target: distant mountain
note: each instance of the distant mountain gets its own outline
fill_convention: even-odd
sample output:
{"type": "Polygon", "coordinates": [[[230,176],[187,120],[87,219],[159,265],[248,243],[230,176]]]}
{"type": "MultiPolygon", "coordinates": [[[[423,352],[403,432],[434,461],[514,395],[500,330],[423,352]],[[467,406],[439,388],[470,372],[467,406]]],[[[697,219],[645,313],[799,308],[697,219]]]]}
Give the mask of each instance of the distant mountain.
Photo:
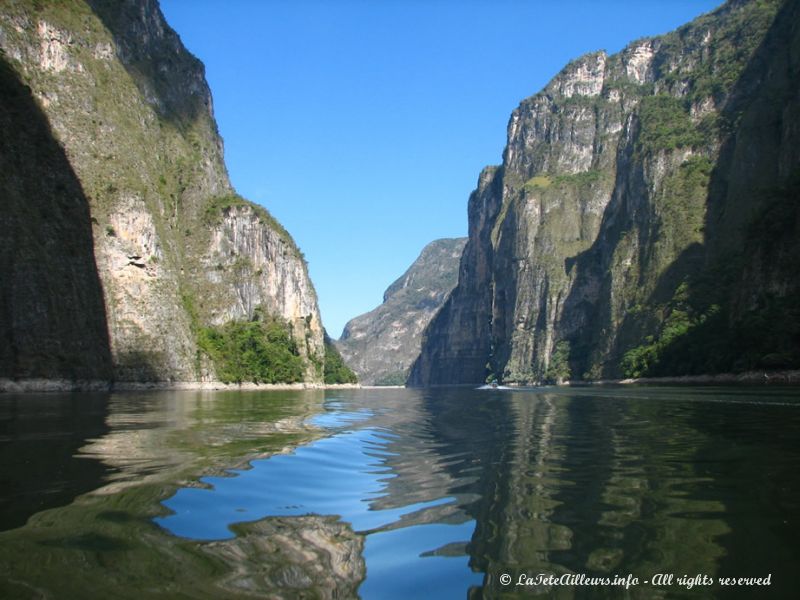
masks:
{"type": "Polygon", "coordinates": [[[362,384],[373,385],[401,385],[405,383],[408,369],[419,353],[422,332],[442,305],[457,282],[459,260],[467,238],[439,239],[428,244],[408,270],[385,291],[383,304],[372,311],[357,317],[348,322],[336,346],[347,363],[357,374],[362,384]]]}
{"type": "Polygon", "coordinates": [[[800,367],[800,3],[796,0],[734,0],[667,35],[638,40],[613,56],[600,50],[571,62],[539,93],[523,101],[511,115],[502,166],[485,169],[469,202],[469,238],[461,264],[458,285],[425,333],[425,344],[408,380],[413,385],[481,382],[490,377],[518,383],[602,378],[696,374],[800,367]]]}

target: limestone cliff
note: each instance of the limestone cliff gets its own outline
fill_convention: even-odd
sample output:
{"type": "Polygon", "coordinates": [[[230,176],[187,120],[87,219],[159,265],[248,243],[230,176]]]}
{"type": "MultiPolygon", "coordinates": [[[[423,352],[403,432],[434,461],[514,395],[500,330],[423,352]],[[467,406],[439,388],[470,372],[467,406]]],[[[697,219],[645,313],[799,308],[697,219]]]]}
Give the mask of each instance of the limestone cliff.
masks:
{"type": "MultiPolygon", "coordinates": [[[[266,313],[289,329],[306,381],[321,381],[324,346],[317,301],[303,258],[289,235],[265,210],[236,196],[228,179],[202,64],[184,48],[175,32],[167,25],[155,0],[65,0],[57,2],[11,1],[0,10],[0,46],[7,73],[31,99],[27,111],[42,121],[35,133],[47,150],[11,165],[16,197],[25,199],[27,213],[6,217],[22,221],[39,235],[40,249],[34,249],[34,235],[3,248],[3,333],[9,330],[24,347],[3,351],[0,377],[46,377],[190,381],[216,379],[217,369],[202,342],[204,333],[232,321],[247,321],[266,313]],[[66,308],[42,308],[42,288],[50,286],[50,296],[78,302],[70,317],[66,308]],[[94,366],[80,369],[65,364],[86,361],[94,366]],[[25,319],[39,327],[21,334],[25,319]],[[55,322],[65,318],[72,320],[72,329],[55,322]],[[42,342],[37,355],[25,349],[42,342]],[[67,207],[57,211],[50,208],[55,202],[67,207]],[[87,358],[95,354],[106,357],[96,362],[87,358]]],[[[4,128],[4,163],[10,163],[8,144],[35,144],[15,120],[4,128]]]]}
{"type": "Polygon", "coordinates": [[[466,242],[466,238],[439,239],[427,245],[419,256],[404,274],[387,288],[382,304],[370,312],[356,317],[347,323],[339,340],[336,345],[348,365],[355,370],[361,383],[372,385],[401,385],[405,383],[410,366],[419,354],[422,332],[442,305],[457,282],[457,271],[460,257],[466,242]]]}
{"type": "Polygon", "coordinates": [[[426,331],[422,352],[411,373],[411,384],[474,382],[497,376],[510,383],[632,375],[677,374],[789,366],[800,364],[798,297],[798,86],[800,69],[797,2],[734,0],[668,35],[636,41],[615,56],[597,51],[568,64],[541,92],[521,103],[511,116],[502,166],[484,171],[469,203],[469,240],[461,263],[458,286],[426,331]]]}
{"type": "Polygon", "coordinates": [[[111,358],[102,288],[95,268],[88,201],[63,149],[53,137],[47,121],[28,89],[0,55],[0,197],[3,203],[0,215],[0,362],[3,372],[21,377],[66,377],[82,379],[107,379],[111,374],[111,358]]]}

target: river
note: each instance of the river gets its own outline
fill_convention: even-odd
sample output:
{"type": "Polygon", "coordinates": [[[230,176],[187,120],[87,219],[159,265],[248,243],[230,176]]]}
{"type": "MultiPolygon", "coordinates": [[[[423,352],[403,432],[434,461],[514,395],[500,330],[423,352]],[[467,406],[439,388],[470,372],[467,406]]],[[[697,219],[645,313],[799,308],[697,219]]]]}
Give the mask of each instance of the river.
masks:
{"type": "Polygon", "coordinates": [[[800,389],[785,387],[737,388],[624,386],[522,390],[474,390],[469,388],[84,394],[0,395],[0,598],[533,598],[793,598],[800,536],[800,389]]]}

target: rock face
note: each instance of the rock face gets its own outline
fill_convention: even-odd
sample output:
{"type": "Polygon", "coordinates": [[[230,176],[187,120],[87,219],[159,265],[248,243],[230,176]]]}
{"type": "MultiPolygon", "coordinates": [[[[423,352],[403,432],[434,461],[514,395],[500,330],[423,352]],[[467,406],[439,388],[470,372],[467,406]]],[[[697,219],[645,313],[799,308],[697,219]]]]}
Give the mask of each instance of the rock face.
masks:
{"type": "Polygon", "coordinates": [[[409,383],[420,385],[484,381],[488,376],[521,383],[587,378],[698,373],[795,366],[800,363],[798,212],[800,151],[798,2],[735,0],[665,36],[635,42],[616,55],[593,53],[571,63],[538,94],[522,102],[511,116],[503,165],[485,170],[469,202],[469,237],[455,290],[427,330],[421,354],[412,369],[409,383]]]}
{"type": "Polygon", "coordinates": [[[102,288],[94,262],[89,203],[63,149],[54,138],[47,121],[31,94],[0,55],[0,180],[0,195],[4,203],[0,218],[0,353],[1,370],[22,377],[69,377],[83,379],[107,379],[111,374],[111,358],[102,288]]]}
{"type": "Polygon", "coordinates": [[[458,265],[467,238],[439,239],[428,244],[408,270],[385,291],[383,305],[348,322],[336,346],[349,366],[356,371],[361,383],[372,385],[401,385],[405,383],[409,368],[419,354],[422,332],[442,305],[457,282],[458,265]]]}
{"type": "Polygon", "coordinates": [[[284,320],[306,365],[305,380],[319,383],[322,377],[323,333],[316,297],[302,256],[286,231],[262,208],[236,197],[227,175],[202,64],[187,52],[165,21],[155,0],[36,2],[32,0],[5,4],[0,15],[0,46],[3,52],[3,143],[4,193],[11,198],[11,214],[4,216],[4,229],[16,232],[3,240],[1,330],[4,339],[0,377],[46,377],[191,381],[215,379],[215,368],[197,342],[202,329],[254,317],[257,309],[284,320]],[[25,154],[14,158],[14,148],[25,148],[25,154]],[[24,124],[27,114],[39,124],[24,124]]]}
{"type": "Polygon", "coordinates": [[[366,566],[363,558],[364,536],[353,532],[349,526],[335,518],[309,515],[295,518],[271,518],[238,526],[239,534],[235,539],[208,543],[202,548],[205,554],[226,564],[235,565],[235,571],[215,584],[226,592],[270,599],[308,597],[329,600],[358,597],[357,590],[366,575],[366,566]]]}

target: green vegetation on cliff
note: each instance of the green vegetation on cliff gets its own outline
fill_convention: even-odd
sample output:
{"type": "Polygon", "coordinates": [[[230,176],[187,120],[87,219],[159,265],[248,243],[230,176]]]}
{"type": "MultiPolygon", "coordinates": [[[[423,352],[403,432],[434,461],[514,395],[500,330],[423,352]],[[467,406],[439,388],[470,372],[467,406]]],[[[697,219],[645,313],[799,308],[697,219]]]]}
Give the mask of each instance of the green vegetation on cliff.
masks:
{"type": "Polygon", "coordinates": [[[702,139],[692,122],[683,102],[675,97],[663,94],[642,98],[639,110],[641,129],[638,140],[641,150],[651,152],[662,150],[672,150],[683,147],[692,146],[699,143],[702,139]]]}
{"type": "Polygon", "coordinates": [[[341,355],[329,337],[325,335],[324,383],[329,384],[340,384],[357,383],[358,379],[356,375],[345,363],[341,355]]]}
{"type": "Polygon", "coordinates": [[[796,46],[798,2],[755,1],[726,4],[717,14],[706,16],[662,38],[658,94],[643,97],[635,111],[640,125],[627,175],[640,169],[646,178],[637,193],[649,203],[637,199],[629,205],[643,212],[629,216],[625,227],[610,232],[619,239],[606,289],[628,308],[609,318],[601,308],[594,313],[598,323],[594,340],[575,343],[570,358],[589,378],[663,376],[796,368],[800,365],[800,298],[798,294],[798,186],[796,154],[790,151],[797,112],[795,91],[799,64],[785,49],[796,46]],[[617,326],[620,332],[612,345],[605,342],[617,326]]]}
{"type": "Polygon", "coordinates": [[[569,365],[570,344],[566,341],[559,341],[556,345],[550,360],[550,364],[545,375],[545,381],[552,383],[560,383],[571,379],[571,371],[569,365]]]}
{"type": "Polygon", "coordinates": [[[258,383],[292,383],[302,381],[305,367],[303,360],[299,355],[297,345],[287,324],[276,317],[259,318],[261,313],[257,312],[257,319],[249,322],[233,321],[218,327],[204,327],[200,329],[198,337],[200,348],[210,356],[213,362],[219,379],[227,383],[253,382],[258,383]]]}
{"type": "Polygon", "coordinates": [[[6,300],[0,297],[0,335],[11,327],[10,343],[0,353],[1,372],[23,377],[103,378],[118,381],[195,381],[214,376],[212,362],[222,370],[215,375],[229,381],[322,381],[323,338],[317,300],[303,257],[290,235],[265,209],[235,194],[228,178],[203,65],[183,47],[179,37],[167,24],[156,0],[13,0],[0,9],[0,57],[5,75],[18,80],[40,125],[38,130],[22,125],[33,120],[16,109],[7,124],[3,113],[9,94],[0,92],[0,119],[13,150],[4,155],[20,157],[4,165],[4,177],[21,193],[22,204],[10,196],[8,231],[35,231],[24,244],[12,244],[30,256],[0,263],[6,300]],[[29,265],[35,239],[43,251],[35,268],[29,265]],[[275,317],[254,325],[256,306],[275,317]],[[28,346],[48,350],[33,359],[26,357],[28,346]],[[105,359],[97,361],[89,346],[104,347],[105,359]],[[276,329],[287,328],[294,341],[281,340],[276,329]],[[28,152],[28,146],[46,147],[51,151],[28,152]],[[41,308],[30,297],[49,298],[41,308]],[[246,357],[234,356],[247,345],[246,357]],[[77,310],[81,317],[63,317],[77,310]],[[25,230],[13,225],[25,221],[25,230]]]}
{"type": "Polygon", "coordinates": [[[743,247],[725,253],[707,270],[694,274],[678,287],[673,297],[663,309],[665,317],[659,331],[625,353],[621,363],[622,374],[628,377],[657,376],[797,368],[800,362],[800,293],[783,284],[784,290],[769,284],[770,272],[778,271],[780,277],[795,281],[800,280],[800,241],[798,237],[798,199],[800,195],[800,170],[785,185],[761,192],[763,205],[747,223],[743,247]],[[742,291],[750,297],[746,305],[742,305],[742,291]],[[764,282],[754,288],[753,277],[764,282]]]}
{"type": "Polygon", "coordinates": [[[800,186],[796,174],[800,169],[797,84],[800,76],[800,0],[733,0],[671,33],[635,42],[617,54],[591,53],[569,64],[538,94],[522,101],[510,120],[508,142],[495,186],[476,191],[469,205],[471,253],[462,261],[459,285],[425,332],[426,342],[409,378],[416,385],[482,381],[487,369],[506,382],[537,383],[571,377],[593,379],[627,376],[657,376],[800,368],[800,186]]]}
{"type": "Polygon", "coordinates": [[[713,44],[709,45],[702,60],[690,63],[690,71],[679,69],[663,74],[664,80],[669,86],[688,84],[687,102],[692,103],[711,97],[716,101],[724,100],[731,89],[741,77],[751,57],[763,40],[763,34],[771,25],[780,6],[787,3],[782,0],[752,0],[727,3],[723,8],[725,12],[724,25],[720,27],[719,16],[713,13],[701,16],[693,22],[662,37],[662,51],[667,58],[680,57],[688,42],[696,44],[710,31],[714,32],[713,44]]]}

